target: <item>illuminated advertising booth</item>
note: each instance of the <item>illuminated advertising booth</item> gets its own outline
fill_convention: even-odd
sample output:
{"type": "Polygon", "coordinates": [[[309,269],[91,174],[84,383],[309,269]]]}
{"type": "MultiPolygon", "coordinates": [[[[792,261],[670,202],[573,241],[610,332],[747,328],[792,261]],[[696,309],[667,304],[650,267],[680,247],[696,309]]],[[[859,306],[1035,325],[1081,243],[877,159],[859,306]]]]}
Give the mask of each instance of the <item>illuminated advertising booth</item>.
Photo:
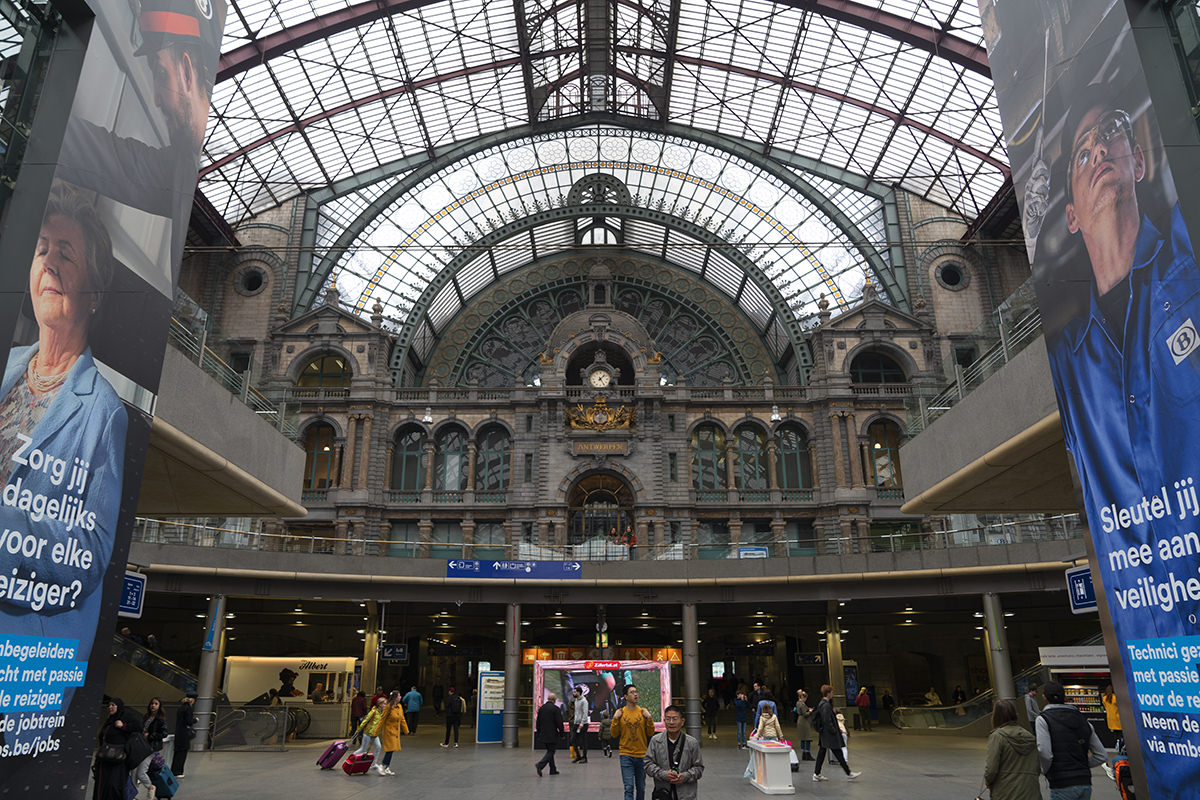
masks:
{"type": "Polygon", "coordinates": [[[608,738],[608,730],[614,714],[624,705],[624,688],[631,683],[638,688],[639,704],[650,713],[656,731],[665,730],[662,720],[664,708],[671,703],[670,664],[666,661],[626,660],[539,660],[534,663],[534,686],[533,699],[534,711],[547,701],[549,694],[554,694],[568,724],[570,719],[566,706],[576,687],[582,688],[584,701],[588,703],[589,732],[597,736],[592,741],[602,743],[608,738]]]}

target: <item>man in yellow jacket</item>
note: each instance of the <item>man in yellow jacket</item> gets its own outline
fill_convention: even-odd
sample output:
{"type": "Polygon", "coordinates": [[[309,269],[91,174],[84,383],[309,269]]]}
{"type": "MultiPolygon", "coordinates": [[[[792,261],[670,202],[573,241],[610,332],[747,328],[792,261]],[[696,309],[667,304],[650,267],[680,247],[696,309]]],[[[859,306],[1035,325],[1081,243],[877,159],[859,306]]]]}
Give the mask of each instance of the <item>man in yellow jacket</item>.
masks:
{"type": "Polygon", "coordinates": [[[644,760],[647,750],[647,743],[654,734],[654,724],[648,711],[638,705],[638,690],[632,683],[625,688],[625,705],[617,711],[613,718],[610,728],[611,736],[619,740],[619,753],[625,800],[638,800],[645,800],[645,781],[644,760]]]}

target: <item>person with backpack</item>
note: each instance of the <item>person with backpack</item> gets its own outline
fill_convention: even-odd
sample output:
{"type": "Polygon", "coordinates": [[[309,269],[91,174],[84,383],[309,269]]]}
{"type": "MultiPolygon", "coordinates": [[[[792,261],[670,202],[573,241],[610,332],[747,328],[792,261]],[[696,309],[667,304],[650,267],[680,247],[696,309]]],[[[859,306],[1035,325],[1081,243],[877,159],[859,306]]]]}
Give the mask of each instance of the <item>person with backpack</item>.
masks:
{"type": "Polygon", "coordinates": [[[1065,691],[1061,683],[1051,680],[1044,685],[1043,694],[1048,702],[1035,722],[1037,747],[1041,770],[1046,777],[1050,788],[1050,800],[1088,800],[1091,796],[1091,768],[1106,762],[1106,751],[1091,725],[1076,707],[1065,704],[1065,691]]]}
{"type": "Polygon", "coordinates": [[[846,775],[847,780],[853,780],[860,776],[862,772],[851,772],[842,750],[845,745],[845,739],[838,725],[837,714],[832,703],[833,688],[829,683],[821,686],[822,699],[811,716],[812,726],[817,733],[819,747],[813,777],[813,782],[828,781],[827,777],[821,775],[821,770],[828,752],[831,760],[837,759],[846,775]]]}
{"type": "Polygon", "coordinates": [[[992,717],[992,731],[988,739],[984,781],[990,792],[991,800],[1041,800],[1037,743],[1034,735],[1019,724],[1016,708],[1010,700],[998,700],[994,707],[992,717]]]}
{"type": "Polygon", "coordinates": [[[441,746],[445,748],[449,747],[451,732],[453,730],[454,747],[459,748],[459,732],[463,715],[466,711],[466,704],[464,699],[456,693],[455,687],[449,686],[445,698],[445,738],[441,746]]]}

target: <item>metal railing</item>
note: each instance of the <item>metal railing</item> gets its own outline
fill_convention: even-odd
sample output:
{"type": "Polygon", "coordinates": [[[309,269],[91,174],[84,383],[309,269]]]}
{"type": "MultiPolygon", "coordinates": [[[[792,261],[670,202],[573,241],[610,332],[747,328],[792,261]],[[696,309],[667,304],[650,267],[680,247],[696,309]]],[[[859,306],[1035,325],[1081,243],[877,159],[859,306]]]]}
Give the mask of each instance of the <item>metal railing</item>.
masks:
{"type": "Polygon", "coordinates": [[[285,435],[293,439],[299,434],[295,424],[287,418],[283,405],[274,403],[250,384],[250,371],[237,372],[206,345],[204,337],[195,335],[189,327],[173,315],[168,339],[174,347],[185,355],[259,416],[285,435]]]}
{"type": "Polygon", "coordinates": [[[747,545],[766,546],[768,557],[832,555],[941,550],[1066,540],[1082,537],[1086,531],[1078,515],[1049,515],[995,522],[991,524],[938,531],[903,531],[856,536],[810,536],[734,543],[727,538],[699,542],[677,541],[630,546],[611,542],[605,537],[596,537],[579,543],[559,544],[530,541],[503,542],[408,539],[373,539],[267,533],[258,528],[247,530],[180,521],[138,518],[132,539],[143,543],[214,548],[352,556],[454,559],[570,560],[593,561],[722,559],[739,559],[739,547],[747,545]]]}

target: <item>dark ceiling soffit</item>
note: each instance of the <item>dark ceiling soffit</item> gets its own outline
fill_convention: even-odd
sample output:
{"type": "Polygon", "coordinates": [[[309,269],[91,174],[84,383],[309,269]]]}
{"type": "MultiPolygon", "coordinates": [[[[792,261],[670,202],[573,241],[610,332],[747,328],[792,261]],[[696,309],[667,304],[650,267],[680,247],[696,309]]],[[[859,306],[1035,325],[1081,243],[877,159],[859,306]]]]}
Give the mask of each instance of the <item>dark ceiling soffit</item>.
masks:
{"type": "MultiPolygon", "coordinates": [[[[371,0],[308,20],[222,54],[216,80],[222,82],[267,61],[316,41],[388,16],[421,8],[445,0],[371,0]]],[[[811,11],[885,35],[953,62],[987,77],[991,75],[984,48],[938,30],[889,13],[846,0],[776,0],[780,4],[811,11]]]]}
{"type": "MultiPolygon", "coordinates": [[[[561,119],[483,136],[471,142],[458,144],[431,160],[421,159],[407,168],[417,168],[377,198],[348,225],[315,270],[311,271],[308,285],[301,290],[296,300],[296,311],[307,309],[342,253],[371,221],[411,188],[452,163],[482,149],[542,133],[562,131],[593,124],[613,126],[674,136],[719,148],[751,163],[793,188],[813,203],[855,242],[866,239],[860,229],[819,191],[800,176],[778,166],[779,159],[763,155],[748,143],[708,131],[687,128],[670,123],[657,123],[643,118],[598,114],[579,118],[561,119]]],[[[890,274],[878,253],[860,249],[860,253],[870,264],[891,297],[904,307],[909,296],[895,275],[890,274]]],[[[852,185],[856,189],[888,201],[893,195],[891,189],[855,176],[860,182],[852,185]]],[[[838,177],[823,173],[819,164],[812,164],[794,157],[784,163],[836,181],[838,177]]],[[[309,202],[320,205],[340,195],[325,191],[313,192],[309,202]]],[[[902,264],[894,263],[893,270],[902,269],[902,264]]],[[[352,191],[357,187],[346,186],[344,191],[352,191]]]]}
{"type": "Polygon", "coordinates": [[[826,17],[848,22],[858,27],[881,34],[929,52],[989,78],[991,74],[985,48],[949,34],[945,31],[933,28],[885,11],[847,0],[775,0],[780,4],[815,12],[826,17]]]}

